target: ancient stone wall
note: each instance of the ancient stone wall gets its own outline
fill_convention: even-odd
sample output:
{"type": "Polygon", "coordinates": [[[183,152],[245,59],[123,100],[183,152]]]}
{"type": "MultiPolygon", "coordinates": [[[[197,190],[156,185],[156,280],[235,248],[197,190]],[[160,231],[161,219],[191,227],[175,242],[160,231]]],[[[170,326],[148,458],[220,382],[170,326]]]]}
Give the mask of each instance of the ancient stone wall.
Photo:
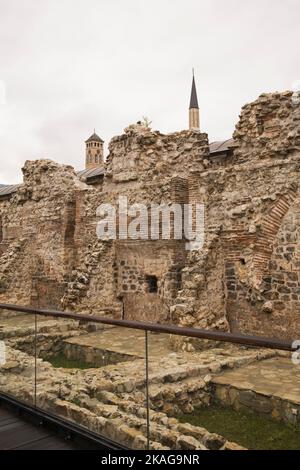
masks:
{"type": "MultiPolygon", "coordinates": [[[[100,198],[102,202],[117,204],[119,196],[126,196],[128,204],[141,203],[148,207],[152,204],[188,203],[188,178],[192,168],[197,167],[204,168],[208,163],[208,146],[207,135],[186,131],[168,135],[164,135],[139,125],[128,126],[123,135],[113,138],[109,146],[110,153],[108,158],[107,171],[100,198]]],[[[114,254],[111,259],[114,271],[112,279],[114,279],[115,297],[119,302],[120,313],[127,319],[138,319],[148,321],[170,321],[170,306],[176,297],[182,269],[185,263],[186,254],[183,240],[176,240],[173,235],[170,240],[118,240],[114,245],[114,254]],[[156,288],[151,287],[151,283],[156,284],[156,288]]],[[[148,230],[150,226],[150,210],[148,211],[149,221],[148,230]]],[[[93,209],[94,215],[96,210],[95,205],[93,209]]]]}
{"type": "MultiPolygon", "coordinates": [[[[78,180],[72,167],[59,165],[48,160],[41,160],[36,162],[26,162],[23,169],[24,181],[10,200],[1,204],[1,208],[3,228],[3,237],[1,243],[3,253],[1,257],[0,275],[2,288],[0,296],[1,300],[26,304],[33,303],[45,305],[43,297],[46,283],[53,285],[57,284],[57,292],[61,290],[71,268],[75,251],[74,236],[75,208],[75,193],[83,184],[78,180]]],[[[50,306],[59,305],[58,293],[50,306]]],[[[56,291],[55,286],[52,293],[56,291]]]]}
{"type": "Polygon", "coordinates": [[[177,323],[187,326],[211,327],[256,334],[289,338],[298,336],[300,332],[300,313],[298,299],[298,269],[297,208],[299,180],[300,134],[299,124],[300,109],[292,103],[291,92],[282,94],[262,95],[257,101],[244,107],[234,137],[232,164],[212,167],[190,176],[190,202],[194,195],[205,203],[205,220],[206,236],[204,248],[198,252],[189,254],[183,274],[182,290],[178,292],[176,304],[171,307],[172,315],[177,323]]]}
{"type": "Polygon", "coordinates": [[[165,135],[139,125],[128,126],[123,135],[111,139],[104,181],[89,185],[79,181],[73,169],[47,160],[25,163],[24,182],[10,199],[0,202],[0,299],[11,302],[61,305],[64,309],[158,322],[171,322],[184,326],[196,326],[290,338],[300,335],[299,232],[300,107],[292,101],[292,92],[263,95],[243,108],[235,133],[230,156],[218,164],[210,158],[207,135],[196,132],[186,131],[165,135]],[[97,207],[102,203],[111,203],[117,206],[120,196],[126,196],[128,204],[143,203],[149,208],[152,203],[205,204],[205,240],[202,249],[187,252],[184,240],[159,240],[131,240],[101,241],[96,237],[97,207]]]}

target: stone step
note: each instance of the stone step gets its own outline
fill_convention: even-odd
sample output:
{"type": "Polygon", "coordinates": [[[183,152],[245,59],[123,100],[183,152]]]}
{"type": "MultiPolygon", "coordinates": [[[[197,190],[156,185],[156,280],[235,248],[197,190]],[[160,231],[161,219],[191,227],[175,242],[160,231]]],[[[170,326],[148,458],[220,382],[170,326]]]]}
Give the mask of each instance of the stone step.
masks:
{"type": "MultiPolygon", "coordinates": [[[[184,423],[180,423],[176,418],[170,418],[165,414],[150,410],[150,448],[158,450],[163,449],[202,450],[210,449],[211,450],[218,450],[222,448],[229,448],[232,443],[228,443],[222,436],[209,432],[204,428],[184,423]]],[[[110,436],[121,440],[129,445],[129,440],[133,440],[134,444],[145,448],[147,433],[147,413],[146,408],[136,405],[138,409],[133,409],[131,405],[125,400],[115,396],[114,402],[118,402],[119,406],[113,405],[106,405],[96,400],[84,403],[88,408],[88,414],[91,410],[97,416],[107,420],[105,427],[110,436]]],[[[84,408],[78,407],[85,413],[84,408]]],[[[238,448],[237,444],[232,444],[238,448]]]]}

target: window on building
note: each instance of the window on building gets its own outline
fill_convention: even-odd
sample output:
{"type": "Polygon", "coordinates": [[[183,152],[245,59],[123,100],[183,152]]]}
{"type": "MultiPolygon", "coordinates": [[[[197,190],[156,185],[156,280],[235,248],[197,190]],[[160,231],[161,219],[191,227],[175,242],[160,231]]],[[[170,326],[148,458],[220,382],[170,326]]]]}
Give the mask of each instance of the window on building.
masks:
{"type": "Polygon", "coordinates": [[[146,278],[146,280],[148,288],[148,292],[151,293],[157,293],[158,291],[158,280],[156,276],[152,275],[147,275],[146,278]]]}

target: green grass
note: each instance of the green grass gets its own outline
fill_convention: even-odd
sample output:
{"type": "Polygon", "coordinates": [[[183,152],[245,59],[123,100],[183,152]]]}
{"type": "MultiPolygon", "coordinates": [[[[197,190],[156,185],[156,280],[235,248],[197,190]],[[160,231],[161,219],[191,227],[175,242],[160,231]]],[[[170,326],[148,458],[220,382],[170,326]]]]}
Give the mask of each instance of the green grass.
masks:
{"type": "Polygon", "coordinates": [[[205,427],[208,431],[220,434],[229,440],[237,443],[251,450],[300,450],[300,429],[255,413],[244,411],[235,411],[230,408],[225,408],[214,405],[210,407],[198,409],[194,411],[193,415],[182,415],[178,417],[179,421],[186,422],[196,426],[205,427]]]}
{"type": "Polygon", "coordinates": [[[88,363],[82,360],[70,359],[67,358],[64,354],[60,353],[59,353],[54,356],[47,358],[47,362],[51,363],[53,367],[57,368],[78,369],[82,369],[97,368],[100,366],[94,363],[88,363]]]}
{"type": "Polygon", "coordinates": [[[81,401],[77,398],[73,398],[75,399],[70,400],[70,402],[80,407],[81,407],[81,401]]]}

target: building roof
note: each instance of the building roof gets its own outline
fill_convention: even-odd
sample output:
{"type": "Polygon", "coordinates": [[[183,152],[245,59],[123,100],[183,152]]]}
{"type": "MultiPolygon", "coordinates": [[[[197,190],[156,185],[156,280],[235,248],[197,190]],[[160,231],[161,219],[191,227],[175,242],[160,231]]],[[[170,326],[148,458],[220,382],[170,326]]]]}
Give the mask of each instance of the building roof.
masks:
{"type": "Polygon", "coordinates": [[[192,86],[191,93],[190,104],[189,108],[192,109],[193,108],[199,109],[197,95],[196,87],[195,82],[194,76],[193,74],[192,86]]]}
{"type": "Polygon", "coordinates": [[[78,178],[82,180],[85,180],[99,176],[100,176],[104,175],[105,171],[105,168],[103,167],[96,167],[98,168],[88,169],[82,170],[78,172],[77,173],[78,178]]]}
{"type": "Polygon", "coordinates": [[[86,143],[91,142],[99,142],[103,143],[104,142],[95,132],[85,141],[86,143]]]}
{"type": "Polygon", "coordinates": [[[0,188],[0,197],[8,196],[13,193],[17,191],[17,188],[21,185],[1,185],[0,188]]]}
{"type": "Polygon", "coordinates": [[[221,153],[225,153],[229,151],[230,150],[230,146],[233,144],[234,140],[232,139],[233,138],[222,141],[217,141],[210,143],[209,147],[210,149],[210,155],[218,154],[221,153]]]}

